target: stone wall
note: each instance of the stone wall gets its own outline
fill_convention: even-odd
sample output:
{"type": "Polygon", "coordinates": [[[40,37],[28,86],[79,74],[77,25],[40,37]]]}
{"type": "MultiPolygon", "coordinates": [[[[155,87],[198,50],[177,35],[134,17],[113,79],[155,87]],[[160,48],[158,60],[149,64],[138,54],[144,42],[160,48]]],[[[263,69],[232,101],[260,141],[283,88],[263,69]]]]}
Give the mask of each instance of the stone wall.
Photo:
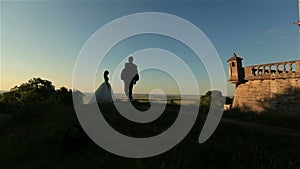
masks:
{"type": "Polygon", "coordinates": [[[245,110],[249,110],[259,112],[261,112],[265,110],[269,110],[288,113],[300,113],[300,78],[299,75],[287,78],[268,78],[264,79],[250,80],[245,83],[240,85],[236,88],[234,101],[233,103],[233,107],[237,107],[241,108],[245,110]]]}
{"type": "Polygon", "coordinates": [[[273,63],[261,64],[243,67],[241,62],[242,58],[238,57],[234,52],[233,58],[232,56],[227,62],[229,67],[229,82],[233,83],[236,88],[235,95],[232,107],[235,108],[240,108],[246,110],[258,112],[269,111],[275,111],[287,113],[296,113],[300,115],[300,60],[273,63]]]}

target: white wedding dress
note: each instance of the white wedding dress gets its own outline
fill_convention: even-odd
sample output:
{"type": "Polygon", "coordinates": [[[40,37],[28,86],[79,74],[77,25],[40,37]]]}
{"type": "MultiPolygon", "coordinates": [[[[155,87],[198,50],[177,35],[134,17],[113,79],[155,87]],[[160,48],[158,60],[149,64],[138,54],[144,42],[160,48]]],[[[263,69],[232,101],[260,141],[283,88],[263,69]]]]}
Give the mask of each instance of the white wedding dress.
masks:
{"type": "Polygon", "coordinates": [[[114,97],[112,88],[110,84],[105,82],[103,82],[98,88],[95,93],[95,96],[91,99],[89,103],[91,104],[92,103],[96,103],[94,102],[101,103],[112,103],[115,99],[114,97]]]}

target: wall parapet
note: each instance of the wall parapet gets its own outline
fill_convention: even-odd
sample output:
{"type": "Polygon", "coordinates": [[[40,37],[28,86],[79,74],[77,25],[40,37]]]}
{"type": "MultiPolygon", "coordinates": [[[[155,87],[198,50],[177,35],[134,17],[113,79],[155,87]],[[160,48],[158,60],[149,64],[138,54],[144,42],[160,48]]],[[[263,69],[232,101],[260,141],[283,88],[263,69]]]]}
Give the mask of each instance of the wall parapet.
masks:
{"type": "Polygon", "coordinates": [[[300,60],[296,60],[292,61],[280,62],[273,63],[261,64],[244,67],[244,71],[245,75],[244,79],[247,80],[256,80],[275,79],[294,78],[300,77],[300,60]]]}

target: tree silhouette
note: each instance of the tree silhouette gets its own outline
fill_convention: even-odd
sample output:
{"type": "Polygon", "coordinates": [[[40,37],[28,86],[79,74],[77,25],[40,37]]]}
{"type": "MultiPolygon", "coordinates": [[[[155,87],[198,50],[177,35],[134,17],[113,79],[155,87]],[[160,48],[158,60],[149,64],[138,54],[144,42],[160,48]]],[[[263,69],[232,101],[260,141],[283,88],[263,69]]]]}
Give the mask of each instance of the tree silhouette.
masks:
{"type": "Polygon", "coordinates": [[[5,93],[3,93],[3,97],[4,103],[13,103],[21,105],[30,105],[38,103],[49,99],[52,94],[54,94],[55,90],[55,89],[51,82],[47,80],[44,80],[40,78],[34,78],[32,79],[31,79],[26,83],[21,84],[20,86],[16,86],[12,88],[9,92],[5,93]]]}
{"type": "Polygon", "coordinates": [[[216,99],[217,97],[219,98],[220,96],[220,99],[215,100],[219,103],[216,104],[224,104],[222,98],[223,100],[222,92],[217,90],[212,90],[214,91],[207,91],[207,93],[203,96],[201,96],[200,101],[200,106],[209,107],[210,107],[211,103],[211,99],[213,94],[214,95],[216,99]]]}
{"type": "Polygon", "coordinates": [[[52,102],[56,105],[58,106],[67,105],[71,105],[73,103],[72,98],[72,91],[70,88],[69,90],[65,87],[61,87],[60,89],[56,90],[54,94],[51,97],[52,102]]]}

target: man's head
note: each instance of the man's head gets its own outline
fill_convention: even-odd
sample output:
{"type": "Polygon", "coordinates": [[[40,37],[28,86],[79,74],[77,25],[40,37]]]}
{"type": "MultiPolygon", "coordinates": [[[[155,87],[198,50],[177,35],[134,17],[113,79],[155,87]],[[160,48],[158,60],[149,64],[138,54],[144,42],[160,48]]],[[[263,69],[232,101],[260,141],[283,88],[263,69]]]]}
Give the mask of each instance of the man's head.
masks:
{"type": "Polygon", "coordinates": [[[134,59],[133,56],[130,56],[128,59],[128,60],[130,63],[133,62],[134,59]]]}

